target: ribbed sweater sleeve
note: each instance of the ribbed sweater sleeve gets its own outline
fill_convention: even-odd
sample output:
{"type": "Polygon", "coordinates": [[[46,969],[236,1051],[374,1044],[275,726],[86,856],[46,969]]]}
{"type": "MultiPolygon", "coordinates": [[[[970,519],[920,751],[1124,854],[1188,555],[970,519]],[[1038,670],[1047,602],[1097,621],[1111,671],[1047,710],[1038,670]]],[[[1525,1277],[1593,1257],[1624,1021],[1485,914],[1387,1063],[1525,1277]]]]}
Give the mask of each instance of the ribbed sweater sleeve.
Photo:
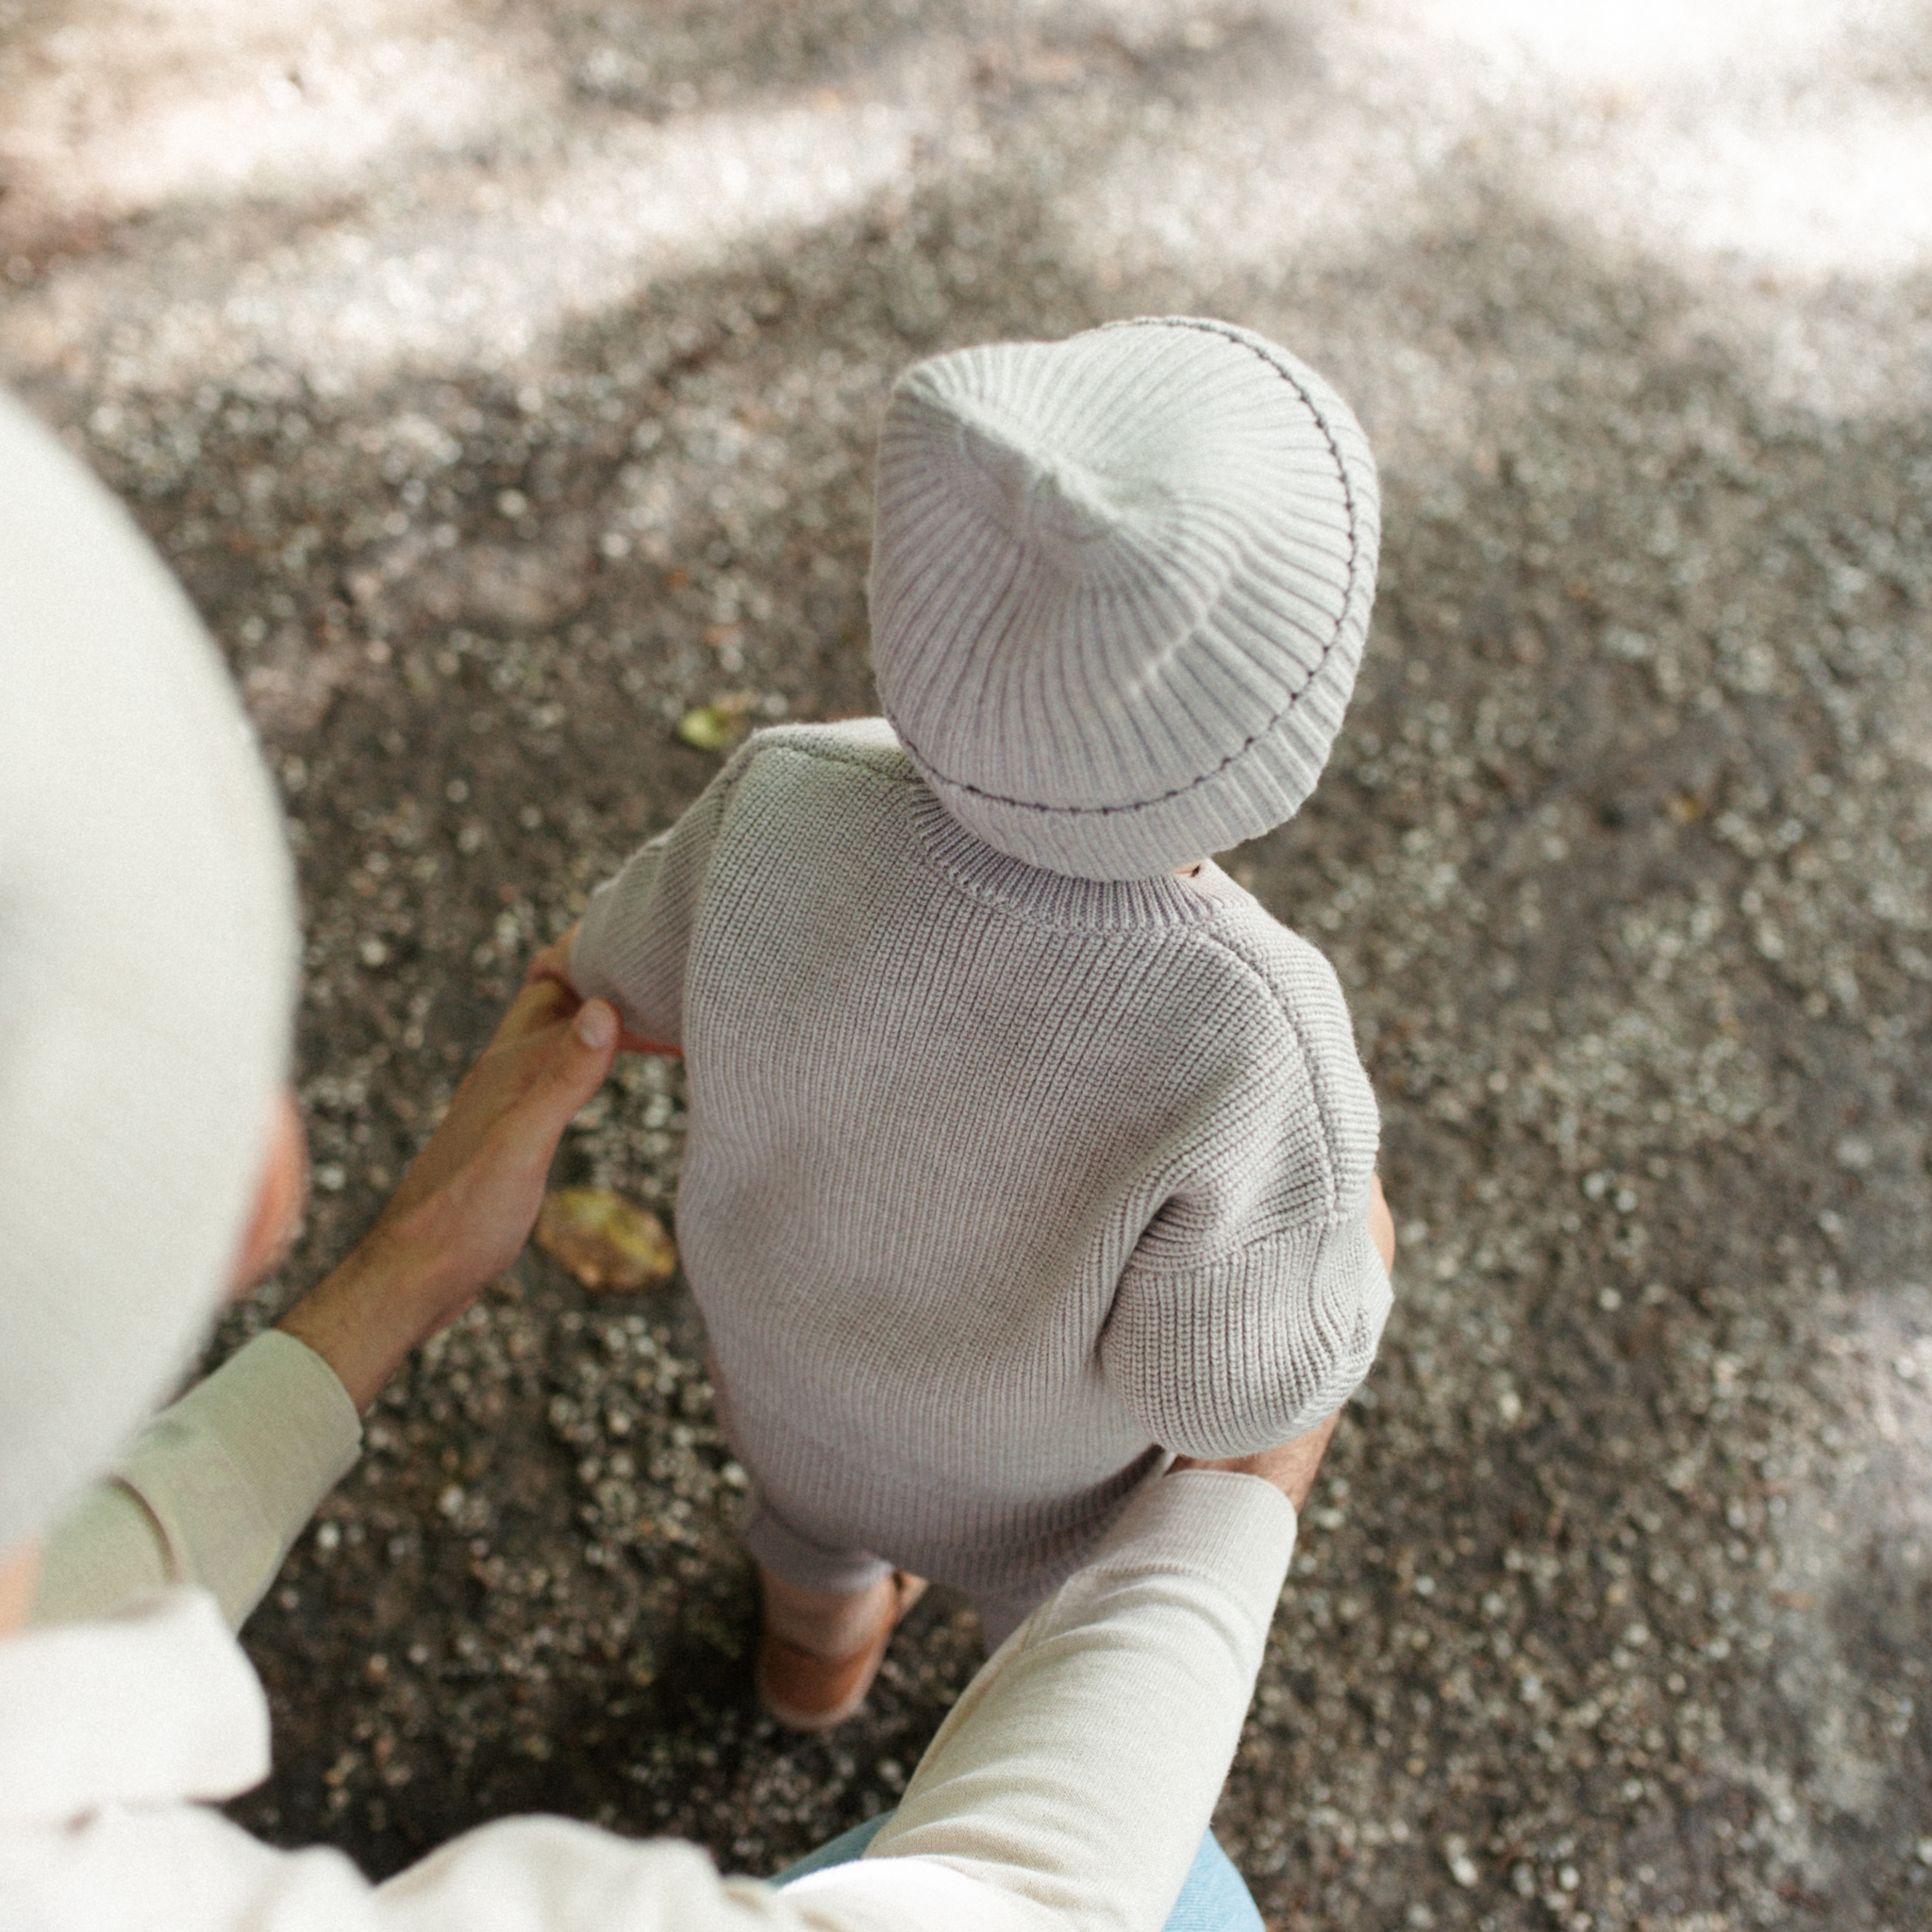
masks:
{"type": "Polygon", "coordinates": [[[670,1047],[683,1045],[685,972],[690,941],[714,845],[734,790],[754,748],[748,744],[724,767],[695,804],[669,830],[644,844],[613,877],[594,891],[573,947],[570,971],[575,988],[583,998],[606,998],[618,1006],[627,1030],[670,1047]]]}
{"type": "Polygon", "coordinates": [[[1342,1405],[1370,1370],[1391,1301],[1389,1277],[1368,1234],[1368,1197],[1376,1155],[1378,1110],[1356,1053],[1346,1005],[1331,967],[1311,946],[1282,929],[1262,942],[1249,933],[1236,955],[1251,976],[1252,1005],[1227,1021],[1254,1031],[1256,1075],[1228,1091],[1214,1121],[1193,1140],[1189,1162],[1128,1261],[1101,1345],[1102,1364],[1116,1395],[1159,1444],[1176,1453],[1209,1458],[1249,1454],[1300,1434],[1342,1405]]]}

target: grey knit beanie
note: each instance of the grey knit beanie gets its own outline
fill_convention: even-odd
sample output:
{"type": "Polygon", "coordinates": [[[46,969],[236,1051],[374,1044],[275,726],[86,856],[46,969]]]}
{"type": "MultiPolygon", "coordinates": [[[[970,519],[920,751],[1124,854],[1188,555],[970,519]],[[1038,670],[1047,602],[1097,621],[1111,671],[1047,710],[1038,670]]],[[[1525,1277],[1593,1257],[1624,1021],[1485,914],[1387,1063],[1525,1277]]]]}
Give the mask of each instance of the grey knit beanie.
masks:
{"type": "Polygon", "coordinates": [[[231,684],[183,594],[121,508],[48,433],[0,394],[0,1559],[42,1527],[114,1457],[190,1362],[233,1271],[263,1171],[275,1094],[285,1074],[296,960],[295,904],[277,809],[231,684]]]}
{"type": "Polygon", "coordinates": [[[1150,877],[1258,834],[1291,817],[1317,782],[1350,696],[1370,617],[1379,529],[1375,473],[1367,441],[1349,408],[1319,376],[1265,339],[1224,323],[1181,317],[1116,324],[1055,343],[1000,343],[948,353],[913,366],[894,387],[879,447],[871,597],[874,659],[882,704],[915,764],[954,816],[987,843],[1044,869],[1089,878],[1150,877]]]}

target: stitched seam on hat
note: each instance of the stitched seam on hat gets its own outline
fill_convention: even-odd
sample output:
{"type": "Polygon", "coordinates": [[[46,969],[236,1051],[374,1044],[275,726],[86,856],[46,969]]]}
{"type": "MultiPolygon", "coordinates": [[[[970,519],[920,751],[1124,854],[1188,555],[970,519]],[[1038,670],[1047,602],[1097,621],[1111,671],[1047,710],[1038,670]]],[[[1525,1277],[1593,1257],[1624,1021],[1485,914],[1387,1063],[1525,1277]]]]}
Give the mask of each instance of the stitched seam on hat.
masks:
{"type": "Polygon", "coordinates": [[[1115,323],[1109,327],[1178,327],[1216,334],[1253,354],[1297,391],[1320,426],[1334,460],[1350,515],[1348,577],[1342,615],[1304,684],[1273,717],[1210,770],[1185,784],[1152,798],[1117,805],[1089,806],[1058,805],[999,794],[945,774],[920,747],[890,708],[885,713],[906,747],[931,779],[953,790],[991,804],[1055,818],[1116,816],[1150,810],[1209,784],[1273,733],[1315,685],[1341,638],[1359,580],[1360,522],[1345,462],[1328,422],[1308,391],[1284,368],[1251,340],[1207,319],[1165,318],[1115,323]]]}

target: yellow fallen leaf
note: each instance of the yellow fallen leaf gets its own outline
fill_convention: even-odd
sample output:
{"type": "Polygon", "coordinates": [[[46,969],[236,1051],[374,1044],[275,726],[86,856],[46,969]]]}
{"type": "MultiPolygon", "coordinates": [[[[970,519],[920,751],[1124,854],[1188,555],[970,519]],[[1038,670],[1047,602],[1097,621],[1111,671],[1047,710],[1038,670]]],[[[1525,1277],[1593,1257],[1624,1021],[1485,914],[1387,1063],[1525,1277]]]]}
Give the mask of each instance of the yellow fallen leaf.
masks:
{"type": "Polygon", "coordinates": [[[714,751],[722,748],[730,733],[729,724],[711,707],[700,707],[686,712],[676,724],[675,735],[683,742],[699,750],[714,751]]]}
{"type": "Polygon", "coordinates": [[[589,1290],[633,1291],[665,1285],[676,1272],[677,1258],[674,1242],[656,1215],[610,1191],[588,1188],[555,1190],[546,1195],[535,1227],[536,1244],[589,1290]]]}
{"type": "Polygon", "coordinates": [[[684,713],[675,726],[675,736],[683,742],[700,750],[716,752],[731,749],[745,736],[751,724],[750,714],[757,701],[755,692],[731,692],[684,713]]]}

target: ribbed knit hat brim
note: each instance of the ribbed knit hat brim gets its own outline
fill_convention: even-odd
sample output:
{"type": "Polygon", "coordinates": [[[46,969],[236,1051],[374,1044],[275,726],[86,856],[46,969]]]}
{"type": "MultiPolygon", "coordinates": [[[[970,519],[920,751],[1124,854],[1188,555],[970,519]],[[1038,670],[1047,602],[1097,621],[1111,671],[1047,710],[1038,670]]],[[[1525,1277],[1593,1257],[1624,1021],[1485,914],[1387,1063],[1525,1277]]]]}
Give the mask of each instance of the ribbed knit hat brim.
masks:
{"type": "Polygon", "coordinates": [[[958,821],[998,849],[1053,871],[1097,878],[1148,877],[1263,832],[1292,815],[1320,776],[1353,687],[1373,600],[1379,518],[1373,456],[1353,414],[1320,377],[1266,340],[1225,324],[1185,318],[1117,324],[1056,343],[1003,343],[954,352],[914,366],[896,384],[880,442],[871,597],[874,667],[883,706],[922,774],[958,821]]]}
{"type": "Polygon", "coordinates": [[[231,683],[186,598],[124,510],[45,430],[0,393],[0,1557],[44,1524],[114,1457],[186,1369],[230,1282],[263,1169],[276,1091],[286,1074],[297,952],[294,892],[276,805],[231,683]]]}

